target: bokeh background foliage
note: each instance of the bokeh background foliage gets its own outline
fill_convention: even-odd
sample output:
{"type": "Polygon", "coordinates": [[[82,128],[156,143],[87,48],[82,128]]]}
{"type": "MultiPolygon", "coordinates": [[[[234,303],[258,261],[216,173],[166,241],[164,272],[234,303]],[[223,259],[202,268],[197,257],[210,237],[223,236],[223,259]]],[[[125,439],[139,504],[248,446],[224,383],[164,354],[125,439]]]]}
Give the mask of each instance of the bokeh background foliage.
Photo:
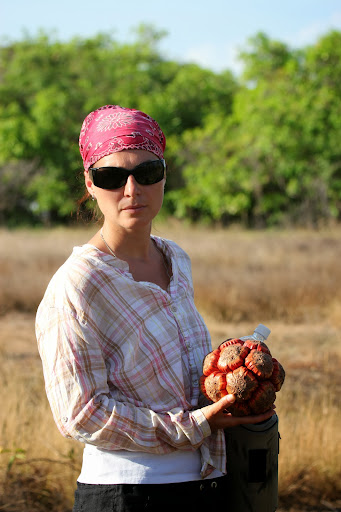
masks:
{"type": "MultiPolygon", "coordinates": [[[[63,42],[42,32],[15,42],[3,42],[0,46],[0,224],[9,226],[59,223],[68,224],[75,222],[78,199],[83,196],[82,167],[78,147],[78,136],[82,121],[90,110],[109,103],[145,110],[159,121],[168,139],[166,154],[169,170],[164,208],[165,213],[181,219],[227,225],[234,222],[250,227],[301,225],[315,226],[341,218],[341,31],[330,31],[309,47],[293,49],[261,32],[248,40],[240,54],[244,72],[238,77],[228,70],[217,73],[194,64],[172,61],[160,51],[159,44],[166,33],[148,25],[141,25],[136,30],[134,42],[121,44],[111,35],[102,33],[90,39],[77,38],[63,42]]],[[[92,207],[87,203],[82,206],[83,211],[92,207]]]]}

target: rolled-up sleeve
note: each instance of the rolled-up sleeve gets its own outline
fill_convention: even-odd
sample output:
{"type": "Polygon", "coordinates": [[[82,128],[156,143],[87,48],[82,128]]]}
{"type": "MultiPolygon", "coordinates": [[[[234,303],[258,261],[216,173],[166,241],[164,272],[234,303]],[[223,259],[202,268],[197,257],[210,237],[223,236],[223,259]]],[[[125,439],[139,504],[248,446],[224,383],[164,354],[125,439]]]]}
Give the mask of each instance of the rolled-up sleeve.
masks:
{"type": "Polygon", "coordinates": [[[50,307],[37,316],[37,335],[39,351],[42,359],[47,395],[56,424],[63,435],[110,450],[122,449],[155,453],[164,453],[177,449],[197,449],[211,432],[208,423],[200,410],[188,411],[174,409],[161,414],[142,406],[138,406],[133,403],[116,401],[111,395],[109,387],[107,370],[101,347],[93,334],[87,328],[85,334],[78,319],[67,310],[50,307]]]}

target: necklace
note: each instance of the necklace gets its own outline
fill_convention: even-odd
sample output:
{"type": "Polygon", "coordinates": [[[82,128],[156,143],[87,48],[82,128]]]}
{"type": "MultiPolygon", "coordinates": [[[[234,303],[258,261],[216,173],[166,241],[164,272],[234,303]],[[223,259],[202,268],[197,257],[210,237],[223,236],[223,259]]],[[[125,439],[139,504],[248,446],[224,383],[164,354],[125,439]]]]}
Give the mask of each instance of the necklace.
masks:
{"type": "Polygon", "coordinates": [[[107,248],[108,249],[115,259],[117,258],[115,253],[112,250],[104,238],[103,233],[103,226],[100,231],[100,234],[101,238],[106,246],[107,248]]]}
{"type": "MultiPolygon", "coordinates": [[[[164,254],[159,248],[156,243],[155,241],[154,244],[161,257],[164,268],[166,272],[167,276],[170,281],[171,277],[169,273],[169,267],[167,263],[166,262],[166,258],[164,254]]],[[[112,255],[115,259],[117,258],[116,254],[115,254],[104,238],[103,233],[103,226],[100,231],[100,236],[107,248],[112,255]]]]}

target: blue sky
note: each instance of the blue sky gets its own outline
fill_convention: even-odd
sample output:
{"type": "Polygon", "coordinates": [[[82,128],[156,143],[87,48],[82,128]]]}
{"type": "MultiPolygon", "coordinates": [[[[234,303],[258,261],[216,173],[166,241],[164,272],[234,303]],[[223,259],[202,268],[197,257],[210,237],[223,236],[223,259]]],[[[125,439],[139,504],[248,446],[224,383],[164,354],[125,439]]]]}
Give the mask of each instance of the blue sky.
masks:
{"type": "Polygon", "coordinates": [[[237,72],[241,69],[237,59],[238,50],[246,47],[247,39],[260,31],[295,48],[314,43],[319,36],[332,29],[341,30],[341,0],[163,0],[120,0],[58,0],[54,2],[47,0],[0,0],[0,40],[16,40],[22,38],[24,29],[31,35],[36,35],[38,30],[53,31],[59,39],[66,40],[74,36],[90,37],[100,32],[111,32],[118,41],[134,41],[133,29],[143,22],[152,24],[158,29],[166,30],[168,34],[160,44],[160,48],[166,57],[181,61],[191,61],[216,71],[227,69],[237,72]]]}

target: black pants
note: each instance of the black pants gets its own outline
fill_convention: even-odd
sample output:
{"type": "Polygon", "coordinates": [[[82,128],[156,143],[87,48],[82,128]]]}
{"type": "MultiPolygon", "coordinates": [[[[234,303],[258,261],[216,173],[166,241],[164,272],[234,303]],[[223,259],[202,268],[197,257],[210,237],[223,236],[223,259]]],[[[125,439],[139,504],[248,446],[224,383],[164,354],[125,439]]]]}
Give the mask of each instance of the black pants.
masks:
{"type": "Polygon", "coordinates": [[[170,484],[144,484],[134,485],[130,484],[116,485],[97,485],[77,483],[77,489],[75,493],[75,503],[72,512],[138,512],[142,511],[157,512],[187,512],[191,510],[198,512],[206,512],[211,509],[219,509],[219,505],[224,505],[224,510],[227,510],[228,498],[225,487],[226,483],[225,476],[216,479],[170,484]]]}

